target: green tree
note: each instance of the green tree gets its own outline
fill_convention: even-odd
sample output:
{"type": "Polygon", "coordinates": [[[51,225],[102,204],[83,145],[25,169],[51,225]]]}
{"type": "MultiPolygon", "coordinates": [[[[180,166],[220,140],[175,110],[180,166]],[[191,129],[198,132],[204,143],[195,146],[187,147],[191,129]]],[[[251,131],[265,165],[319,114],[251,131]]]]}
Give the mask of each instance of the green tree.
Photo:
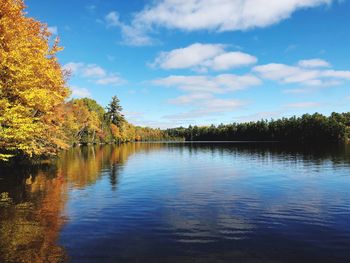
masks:
{"type": "Polygon", "coordinates": [[[117,96],[113,96],[112,99],[112,100],[107,107],[107,111],[106,116],[109,121],[113,124],[120,128],[122,127],[122,125],[125,121],[124,115],[121,113],[123,109],[121,105],[120,106],[120,101],[117,96]]]}

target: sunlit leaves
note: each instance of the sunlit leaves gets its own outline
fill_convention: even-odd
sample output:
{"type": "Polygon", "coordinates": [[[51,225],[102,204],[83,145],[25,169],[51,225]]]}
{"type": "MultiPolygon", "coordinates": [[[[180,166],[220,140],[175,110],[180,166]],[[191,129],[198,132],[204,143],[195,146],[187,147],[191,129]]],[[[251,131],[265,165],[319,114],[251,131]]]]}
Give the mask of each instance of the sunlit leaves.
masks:
{"type": "Polygon", "coordinates": [[[0,103],[0,137],[1,159],[6,159],[13,155],[22,155],[30,157],[55,154],[57,150],[65,146],[61,129],[61,122],[57,113],[59,106],[63,103],[69,92],[65,85],[65,76],[55,56],[57,51],[61,50],[57,39],[51,48],[49,42],[50,35],[46,25],[25,16],[23,2],[19,0],[3,0],[0,7],[0,92],[1,96],[0,103]]]}

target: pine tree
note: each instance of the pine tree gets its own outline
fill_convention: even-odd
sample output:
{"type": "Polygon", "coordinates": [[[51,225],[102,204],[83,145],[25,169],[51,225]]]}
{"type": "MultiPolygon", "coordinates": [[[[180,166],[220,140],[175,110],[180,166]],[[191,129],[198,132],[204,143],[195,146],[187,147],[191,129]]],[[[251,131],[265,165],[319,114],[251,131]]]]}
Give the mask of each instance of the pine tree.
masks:
{"type": "Polygon", "coordinates": [[[113,124],[120,128],[122,127],[122,125],[125,121],[124,115],[121,113],[123,109],[121,105],[120,106],[120,101],[117,96],[113,96],[112,99],[107,108],[106,118],[113,124]]]}

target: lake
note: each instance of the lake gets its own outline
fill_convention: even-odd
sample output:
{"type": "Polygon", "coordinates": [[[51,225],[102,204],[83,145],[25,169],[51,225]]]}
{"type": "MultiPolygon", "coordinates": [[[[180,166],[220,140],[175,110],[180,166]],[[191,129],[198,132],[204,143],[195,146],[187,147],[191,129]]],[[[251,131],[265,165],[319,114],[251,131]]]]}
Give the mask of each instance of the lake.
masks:
{"type": "Polygon", "coordinates": [[[19,167],[0,170],[0,262],[70,262],[79,263],[124,262],[311,262],[350,262],[350,145],[337,145],[325,147],[307,146],[299,147],[274,143],[131,143],[118,146],[101,146],[76,148],[63,152],[55,164],[38,167],[19,167]]]}

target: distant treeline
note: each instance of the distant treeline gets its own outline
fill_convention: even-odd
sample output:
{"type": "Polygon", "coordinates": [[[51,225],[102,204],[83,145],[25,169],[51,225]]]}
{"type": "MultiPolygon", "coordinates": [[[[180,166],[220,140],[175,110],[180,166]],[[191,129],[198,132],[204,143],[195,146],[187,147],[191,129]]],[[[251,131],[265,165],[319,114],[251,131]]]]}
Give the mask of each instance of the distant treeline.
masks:
{"type": "Polygon", "coordinates": [[[123,114],[121,113],[122,109],[118,98],[115,95],[106,109],[99,105],[95,100],[88,98],[74,99],[63,105],[64,118],[63,121],[64,125],[63,130],[65,134],[65,138],[69,145],[80,144],[117,143],[131,141],[147,141],[168,140],[172,139],[167,133],[159,129],[155,129],[147,127],[142,127],[131,124],[125,119],[123,114]]]}
{"type": "Polygon", "coordinates": [[[187,128],[181,127],[166,130],[169,136],[181,137],[188,141],[275,141],[298,142],[336,142],[348,140],[350,132],[350,113],[333,113],[328,117],[318,113],[312,115],[306,114],[299,117],[284,118],[276,120],[263,120],[255,122],[225,124],[197,127],[199,126],[190,126],[187,128]]]}

